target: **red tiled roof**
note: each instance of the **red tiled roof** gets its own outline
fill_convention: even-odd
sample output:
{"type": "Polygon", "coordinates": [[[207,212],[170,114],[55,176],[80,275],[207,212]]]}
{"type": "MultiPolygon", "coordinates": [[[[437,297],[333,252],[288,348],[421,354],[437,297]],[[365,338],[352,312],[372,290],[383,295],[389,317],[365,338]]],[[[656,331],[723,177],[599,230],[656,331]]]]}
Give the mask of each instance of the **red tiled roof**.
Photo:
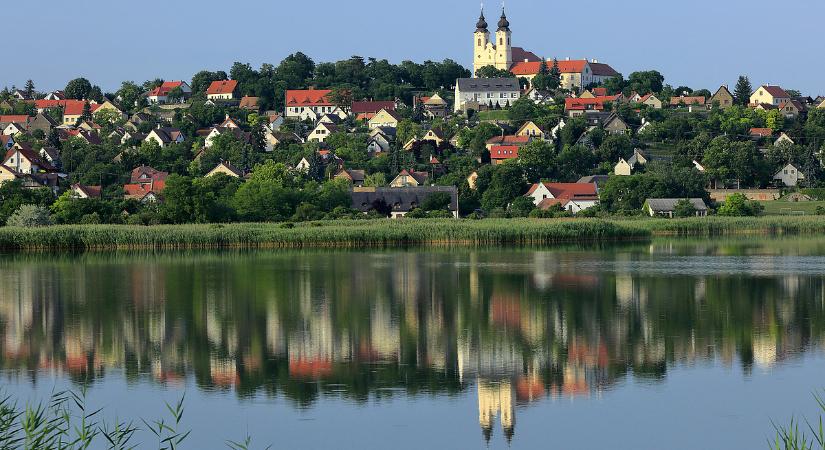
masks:
{"type": "Polygon", "coordinates": [[[518,158],[519,146],[511,145],[495,145],[490,150],[490,155],[491,159],[514,159],[518,158]]]}
{"type": "Polygon", "coordinates": [[[592,89],[592,92],[594,96],[598,97],[603,96],[607,96],[607,88],[601,87],[597,87],[592,89]]]}
{"type": "Polygon", "coordinates": [[[168,96],[169,92],[174,89],[183,85],[182,81],[166,81],[159,86],[150,91],[148,95],[151,96],[163,97],[168,96]]]}
{"type": "Polygon", "coordinates": [[[169,173],[165,172],[159,171],[149,166],[141,166],[132,170],[130,179],[132,184],[139,183],[148,183],[150,180],[155,182],[160,181],[165,181],[169,173]]]}
{"type": "Polygon", "coordinates": [[[207,95],[229,94],[235,92],[238,82],[235,80],[223,80],[221,81],[216,81],[212,82],[207,91],[207,95]]]}
{"type": "Polygon", "coordinates": [[[687,105],[701,105],[705,104],[706,100],[704,96],[679,96],[677,97],[671,97],[670,102],[671,105],[674,106],[682,104],[687,105]]]}
{"type": "MultiPolygon", "coordinates": [[[[64,100],[64,116],[77,116],[82,115],[84,107],[86,102],[79,100],[64,100]]],[[[100,108],[101,104],[90,104],[90,111],[93,113],[100,108]]]]}
{"type": "Polygon", "coordinates": [[[0,115],[0,123],[16,123],[27,124],[31,118],[27,115],[0,115]]]}
{"type": "Polygon", "coordinates": [[[613,96],[603,96],[592,98],[565,98],[565,111],[576,110],[603,110],[605,102],[614,102],[619,98],[618,94],[613,96]]]}
{"type": "Polygon", "coordinates": [[[360,101],[358,102],[353,102],[351,109],[353,114],[370,113],[376,113],[383,109],[390,111],[395,111],[396,106],[394,101],[360,101]]]}
{"type": "Polygon", "coordinates": [[[541,58],[532,52],[526,50],[520,47],[512,47],[512,60],[520,62],[529,61],[527,62],[534,61],[541,61],[541,58]]]}
{"type": "Polygon", "coordinates": [[[780,86],[764,85],[762,86],[771,96],[779,98],[790,98],[790,95],[783,89],[780,86]]]}
{"type": "Polygon", "coordinates": [[[506,136],[496,136],[487,140],[486,144],[491,145],[516,145],[518,146],[526,144],[530,141],[530,136],[522,136],[508,135],[506,136]]]}
{"type": "Polygon", "coordinates": [[[608,64],[591,62],[590,65],[592,74],[598,76],[613,77],[618,75],[618,72],[616,71],[610,66],[608,64]]]}
{"type": "Polygon", "coordinates": [[[311,89],[307,90],[286,90],[286,107],[309,106],[333,106],[333,104],[325,97],[333,91],[329,90],[319,90],[311,89]]]}
{"type": "MultiPolygon", "coordinates": [[[[535,61],[525,62],[521,61],[514,64],[511,69],[512,73],[517,76],[530,75],[534,75],[538,73],[541,65],[541,61],[535,61]]],[[[558,61],[558,64],[560,73],[583,73],[587,60],[579,60],[569,61],[565,60],[563,61],[558,61]]],[[[549,71],[552,68],[553,64],[552,60],[545,62],[549,71]]]]}
{"type": "MultiPolygon", "coordinates": [[[[551,193],[554,198],[563,200],[580,199],[598,199],[597,186],[595,183],[542,183],[551,193]]],[[[532,185],[527,195],[530,195],[538,189],[539,185],[537,182],[536,184],[532,185]]]]}
{"type": "Polygon", "coordinates": [[[102,186],[89,186],[83,185],[78,183],[73,185],[72,188],[79,190],[85,193],[88,197],[93,198],[100,198],[101,194],[102,186]]]}
{"type": "Polygon", "coordinates": [[[773,134],[773,130],[769,128],[751,128],[750,133],[751,136],[768,137],[772,135],[773,134]]]}

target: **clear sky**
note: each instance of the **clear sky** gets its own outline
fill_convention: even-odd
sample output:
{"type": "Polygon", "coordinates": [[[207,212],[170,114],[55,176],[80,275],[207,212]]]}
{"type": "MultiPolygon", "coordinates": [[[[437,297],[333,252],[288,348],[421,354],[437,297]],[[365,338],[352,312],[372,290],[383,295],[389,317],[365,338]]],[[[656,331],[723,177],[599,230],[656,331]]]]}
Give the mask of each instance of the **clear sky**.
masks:
{"type": "MultiPolygon", "coordinates": [[[[302,1],[268,0],[25,0],[26,12],[4,22],[4,34],[17,44],[5,50],[20,52],[6,55],[0,77],[0,85],[21,86],[31,77],[39,90],[61,89],[71,77],[84,76],[107,91],[114,91],[124,79],[139,82],[152,78],[187,79],[200,69],[228,70],[234,61],[250,62],[255,68],[265,61],[275,64],[291,52],[302,51],[318,62],[343,59],[352,55],[385,58],[393,62],[453,59],[469,68],[472,58],[472,35],[480,6],[477,0],[354,1],[326,0],[302,1]]],[[[749,75],[754,85],[772,83],[810,95],[825,94],[825,63],[821,21],[825,14],[825,3],[821,0],[693,0],[687,3],[670,0],[591,0],[587,1],[507,0],[507,9],[515,44],[545,57],[600,59],[627,76],[631,71],[654,68],[665,74],[667,84],[713,89],[722,84],[734,84],[739,73],[749,75]]],[[[500,2],[487,1],[487,18],[493,27],[499,14],[500,2]]]]}

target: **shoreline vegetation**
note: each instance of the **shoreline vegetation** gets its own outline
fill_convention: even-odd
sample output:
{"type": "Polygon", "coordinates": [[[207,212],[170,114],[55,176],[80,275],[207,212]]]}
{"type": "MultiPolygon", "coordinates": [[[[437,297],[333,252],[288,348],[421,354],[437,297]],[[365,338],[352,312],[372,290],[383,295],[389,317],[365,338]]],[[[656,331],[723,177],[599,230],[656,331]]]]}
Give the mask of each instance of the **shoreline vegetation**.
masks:
{"type": "Polygon", "coordinates": [[[13,227],[0,227],[0,252],[15,252],[61,250],[82,251],[154,249],[289,248],[383,248],[421,246],[533,246],[576,243],[610,243],[644,241],[657,237],[702,237],[748,235],[784,236],[825,234],[825,221],[817,217],[752,217],[742,218],[708,217],[683,219],[495,219],[473,220],[435,219],[411,220],[348,220],[299,223],[255,223],[139,226],[123,225],[73,225],[23,228],[13,227]]]}

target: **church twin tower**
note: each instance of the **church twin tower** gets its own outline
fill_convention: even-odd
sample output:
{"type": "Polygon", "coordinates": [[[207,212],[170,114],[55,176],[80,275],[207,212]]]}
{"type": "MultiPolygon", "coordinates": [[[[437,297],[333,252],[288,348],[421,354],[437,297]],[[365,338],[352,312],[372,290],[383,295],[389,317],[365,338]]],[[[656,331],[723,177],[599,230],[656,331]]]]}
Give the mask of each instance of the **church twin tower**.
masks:
{"type": "Polygon", "coordinates": [[[493,66],[497,69],[505,70],[509,70],[513,63],[510,24],[502,7],[502,14],[498,24],[498,28],[495,34],[495,40],[491,41],[487,23],[482,10],[474,35],[475,41],[473,72],[474,77],[480,68],[487,66],[493,66]]]}

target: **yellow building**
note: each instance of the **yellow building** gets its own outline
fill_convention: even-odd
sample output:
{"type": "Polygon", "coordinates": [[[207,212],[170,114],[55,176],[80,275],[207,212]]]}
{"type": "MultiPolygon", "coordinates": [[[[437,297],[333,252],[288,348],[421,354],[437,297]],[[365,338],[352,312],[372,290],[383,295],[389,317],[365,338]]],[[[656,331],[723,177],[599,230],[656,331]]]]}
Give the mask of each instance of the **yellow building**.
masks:
{"type": "Polygon", "coordinates": [[[511,40],[511,33],[504,9],[502,9],[502,14],[498,24],[498,28],[495,34],[495,39],[491,41],[487,23],[484,16],[483,10],[477,24],[477,28],[474,34],[474,40],[473,75],[475,76],[481,67],[491,66],[501,70],[509,70],[513,62],[513,54],[511,40]]]}
{"type": "Polygon", "coordinates": [[[393,112],[385,109],[381,109],[373,118],[369,120],[369,129],[372,130],[378,128],[390,127],[391,128],[397,128],[400,120],[398,116],[393,112]]]}
{"type": "Polygon", "coordinates": [[[532,121],[528,121],[517,131],[516,135],[524,137],[532,137],[530,138],[545,140],[547,137],[545,131],[543,130],[537,125],[532,121]]]}
{"type": "Polygon", "coordinates": [[[750,97],[750,103],[753,105],[768,104],[778,106],[783,103],[791,100],[790,95],[779,86],[763,85],[758,88],[750,97]]]}
{"type": "Polygon", "coordinates": [[[230,162],[226,161],[220,163],[214,168],[206,174],[206,178],[220,173],[232,177],[236,178],[240,178],[244,175],[240,170],[232,166],[230,162]]]}

